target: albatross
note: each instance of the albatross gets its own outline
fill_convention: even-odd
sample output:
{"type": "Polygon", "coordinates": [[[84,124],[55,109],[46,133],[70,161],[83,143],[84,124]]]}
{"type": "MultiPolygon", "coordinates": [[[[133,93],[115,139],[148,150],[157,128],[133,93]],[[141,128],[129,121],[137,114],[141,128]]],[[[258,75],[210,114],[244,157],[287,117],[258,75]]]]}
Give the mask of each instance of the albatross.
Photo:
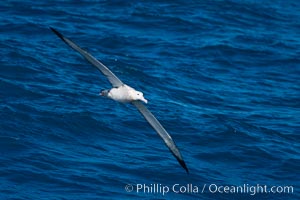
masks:
{"type": "Polygon", "coordinates": [[[114,100],[118,102],[126,103],[130,103],[134,105],[158,134],[162,139],[166,145],[182,167],[189,173],[189,171],[186,165],[180,152],[172,138],[160,123],[155,117],[147,108],[143,103],[147,104],[148,102],[144,97],[142,92],[138,91],[131,87],[125,84],[113,73],[103,64],[89,53],[80,47],[69,39],[64,36],[54,28],[50,27],[51,30],[62,40],[69,46],[83,56],[87,61],[93,65],[105,75],[111,84],[113,88],[106,90],[102,90],[100,95],[114,100]]]}

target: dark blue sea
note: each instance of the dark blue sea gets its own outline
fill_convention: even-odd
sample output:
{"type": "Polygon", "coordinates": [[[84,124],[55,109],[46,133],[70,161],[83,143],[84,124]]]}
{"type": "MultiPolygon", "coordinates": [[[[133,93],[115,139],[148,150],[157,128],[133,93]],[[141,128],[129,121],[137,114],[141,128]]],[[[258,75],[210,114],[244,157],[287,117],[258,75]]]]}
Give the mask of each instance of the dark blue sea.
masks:
{"type": "Polygon", "coordinates": [[[300,19],[300,3],[296,0],[247,0],[243,1],[233,0],[200,1],[184,0],[146,1],[97,1],[93,0],[75,1],[63,1],[3,0],[0,8],[0,200],[89,200],[114,199],[300,199],[300,19]],[[53,27],[88,51],[106,65],[125,83],[143,92],[148,102],[147,106],[171,135],[179,148],[189,169],[190,175],[181,167],[155,132],[133,105],[118,103],[98,95],[100,91],[112,87],[107,79],[93,66],[58,38],[48,27],[53,27]]]}

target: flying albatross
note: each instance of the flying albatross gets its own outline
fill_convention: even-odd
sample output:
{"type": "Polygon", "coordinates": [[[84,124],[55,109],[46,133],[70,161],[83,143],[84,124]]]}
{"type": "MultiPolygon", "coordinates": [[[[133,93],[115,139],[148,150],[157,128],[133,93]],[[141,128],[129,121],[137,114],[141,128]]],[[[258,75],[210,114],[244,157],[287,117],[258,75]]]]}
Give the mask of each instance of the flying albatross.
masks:
{"type": "Polygon", "coordinates": [[[100,70],[108,79],[111,84],[112,84],[113,88],[106,90],[102,90],[100,94],[102,96],[104,96],[119,102],[126,103],[131,103],[136,106],[139,111],[149,123],[155,130],[162,139],[171,152],[175,157],[180,164],[186,171],[188,173],[188,169],[183,159],[179,150],[171,137],[168,133],[154,116],[147,108],[142,102],[147,103],[147,101],[144,97],[142,92],[138,91],[131,87],[125,84],[113,73],[104,65],[89,53],[81,48],[69,39],[65,37],[60,33],[56,30],[51,27],[49,28],[61,39],[68,45],[73,49],[78,52],[89,62],[100,70]]]}

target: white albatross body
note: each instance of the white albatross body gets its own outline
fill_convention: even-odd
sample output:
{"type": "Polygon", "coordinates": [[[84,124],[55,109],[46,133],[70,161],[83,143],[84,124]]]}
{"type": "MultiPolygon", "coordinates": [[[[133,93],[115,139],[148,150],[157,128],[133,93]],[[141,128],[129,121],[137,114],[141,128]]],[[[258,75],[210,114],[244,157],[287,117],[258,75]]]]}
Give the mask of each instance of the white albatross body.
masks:
{"type": "Polygon", "coordinates": [[[142,92],[136,90],[129,86],[125,84],[114,74],[104,65],[90,54],[82,49],[80,47],[53,28],[50,27],[51,30],[68,45],[72,48],[78,52],[88,61],[93,65],[99,69],[108,79],[111,84],[114,87],[108,90],[104,90],[99,94],[101,95],[122,103],[131,103],[137,107],[140,112],[148,122],[155,130],[162,139],[171,152],[183,168],[189,173],[188,169],[182,157],[180,152],[172,138],[150,111],[147,108],[142,102],[146,103],[148,102],[144,97],[142,92]]]}
{"type": "Polygon", "coordinates": [[[113,88],[109,90],[105,90],[100,93],[100,95],[105,96],[119,102],[124,103],[129,103],[135,100],[140,100],[146,103],[149,102],[143,97],[143,93],[136,90],[129,86],[125,84],[122,85],[122,86],[115,88],[113,88]]]}

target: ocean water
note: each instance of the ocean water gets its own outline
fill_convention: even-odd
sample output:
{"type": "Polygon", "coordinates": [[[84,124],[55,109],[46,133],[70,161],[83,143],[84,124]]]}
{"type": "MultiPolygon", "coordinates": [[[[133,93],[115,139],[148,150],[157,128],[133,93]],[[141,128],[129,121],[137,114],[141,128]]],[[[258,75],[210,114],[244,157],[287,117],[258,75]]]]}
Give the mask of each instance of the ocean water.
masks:
{"type": "Polygon", "coordinates": [[[161,1],[23,1],[5,0],[0,5],[0,152],[0,199],[76,200],[121,199],[300,199],[300,143],[300,1],[266,0],[262,1],[248,0],[193,1],[189,0],[161,1]],[[121,104],[99,96],[99,90],[111,88],[105,77],[51,32],[50,26],[55,28],[87,50],[106,65],[125,83],[143,92],[149,102],[147,106],[173,137],[183,156],[190,171],[189,175],[183,170],[157,135],[132,105],[121,104]],[[240,192],[233,189],[240,186],[240,192]],[[262,191],[261,187],[266,187],[266,191],[262,191]]]}

